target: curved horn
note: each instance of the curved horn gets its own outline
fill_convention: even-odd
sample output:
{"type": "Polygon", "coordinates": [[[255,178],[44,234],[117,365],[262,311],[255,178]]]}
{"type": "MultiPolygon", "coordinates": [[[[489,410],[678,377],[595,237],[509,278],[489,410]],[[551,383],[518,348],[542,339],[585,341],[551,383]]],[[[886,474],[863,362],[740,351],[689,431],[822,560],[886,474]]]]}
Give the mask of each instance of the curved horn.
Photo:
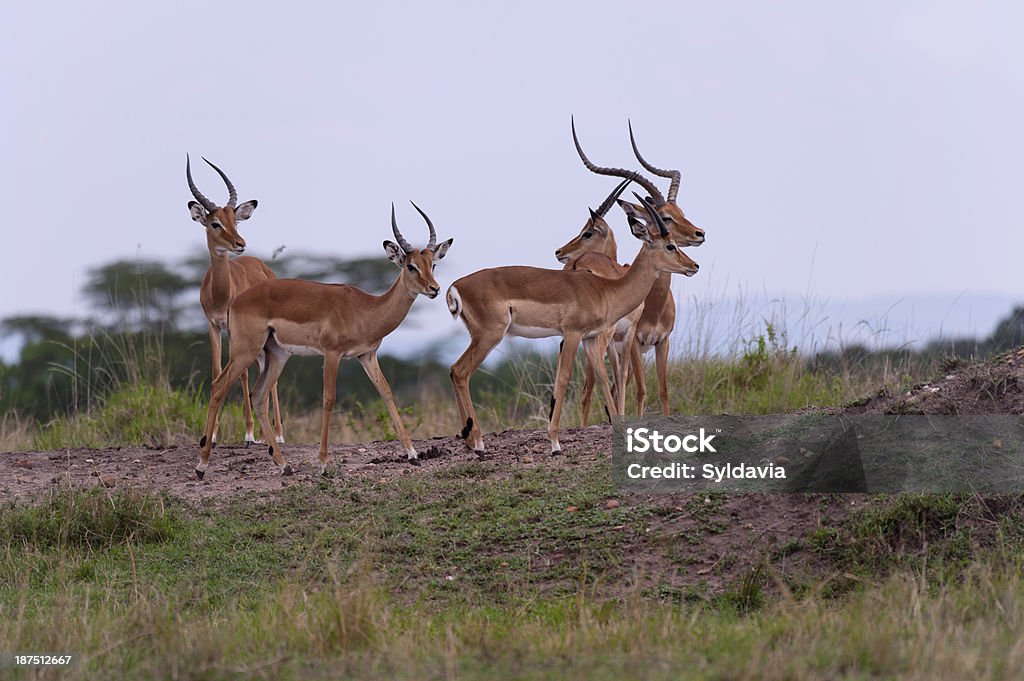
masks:
{"type": "Polygon", "coordinates": [[[613,190],[600,205],[597,210],[591,212],[595,212],[598,216],[603,218],[616,200],[630,183],[637,177],[638,173],[633,173],[619,184],[613,190]]]}
{"type": "Polygon", "coordinates": [[[194,197],[208,212],[212,212],[216,210],[217,206],[200,192],[196,186],[191,175],[190,168],[190,160],[187,153],[186,175],[189,188],[194,197]]]}
{"type": "Polygon", "coordinates": [[[630,140],[636,158],[645,169],[660,177],[671,178],[670,186],[668,192],[667,199],[670,203],[675,201],[679,189],[681,178],[681,173],[677,170],[665,170],[654,167],[641,156],[636,144],[631,126],[631,121],[628,120],[630,140]]]}
{"type": "Polygon", "coordinates": [[[410,201],[414,208],[419,212],[426,222],[428,227],[430,235],[427,249],[433,250],[436,246],[436,233],[433,225],[431,221],[424,211],[417,206],[414,202],[410,201]]]}
{"type": "Polygon", "coordinates": [[[234,186],[224,172],[215,165],[203,157],[203,160],[215,170],[220,176],[226,185],[229,193],[229,199],[226,205],[226,207],[234,208],[237,201],[237,194],[234,186]]]}
{"type": "Polygon", "coordinates": [[[415,250],[403,236],[399,230],[396,221],[394,204],[392,202],[392,209],[391,218],[393,233],[398,244],[402,248],[404,252],[409,253],[413,252],[415,250]]]}
{"type": "Polygon", "coordinates": [[[660,234],[662,238],[669,236],[669,232],[665,225],[665,224],[657,210],[651,204],[647,198],[643,198],[635,192],[633,192],[634,196],[642,203],[650,216],[657,226],[660,234]]]}
{"type": "Polygon", "coordinates": [[[666,202],[664,197],[654,184],[638,173],[619,168],[608,168],[596,166],[586,156],[582,149],[577,137],[574,124],[574,119],[571,118],[573,139],[578,153],[583,163],[587,169],[596,174],[621,177],[625,178],[630,177],[644,188],[654,199],[658,206],[664,205],[666,202]]]}

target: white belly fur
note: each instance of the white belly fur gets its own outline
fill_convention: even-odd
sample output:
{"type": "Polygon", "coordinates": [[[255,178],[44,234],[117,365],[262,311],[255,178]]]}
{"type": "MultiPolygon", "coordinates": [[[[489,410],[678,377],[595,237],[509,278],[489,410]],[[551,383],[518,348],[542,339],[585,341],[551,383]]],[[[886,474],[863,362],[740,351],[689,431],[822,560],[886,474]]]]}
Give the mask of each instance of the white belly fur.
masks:
{"type": "Polygon", "coordinates": [[[279,346],[291,355],[314,356],[323,354],[318,349],[306,346],[292,345],[285,344],[278,342],[279,346]]]}
{"type": "Polygon", "coordinates": [[[543,338],[562,335],[560,331],[555,329],[528,326],[511,323],[506,331],[506,336],[514,336],[526,338],[543,338]]]}

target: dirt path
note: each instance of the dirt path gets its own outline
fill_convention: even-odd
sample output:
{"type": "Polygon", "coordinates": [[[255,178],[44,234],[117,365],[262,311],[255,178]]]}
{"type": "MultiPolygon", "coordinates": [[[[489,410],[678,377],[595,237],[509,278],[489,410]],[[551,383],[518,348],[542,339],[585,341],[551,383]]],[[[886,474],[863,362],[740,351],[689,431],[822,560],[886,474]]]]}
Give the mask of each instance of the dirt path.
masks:
{"type": "MultiPolygon", "coordinates": [[[[197,481],[193,471],[198,455],[198,446],[173,446],[165,448],[127,447],[0,453],[0,502],[27,500],[62,482],[82,486],[101,484],[111,487],[147,488],[166,492],[190,500],[202,500],[252,492],[271,493],[287,486],[309,484],[319,479],[317,471],[317,445],[285,445],[285,456],[295,471],[295,476],[281,477],[264,445],[244,446],[220,445],[212,451],[209,469],[203,481],[197,481]]],[[[420,466],[408,465],[397,441],[356,444],[333,444],[330,449],[330,465],[335,474],[381,478],[420,474],[477,460],[458,437],[453,436],[414,441],[422,461],[420,466]]],[[[546,431],[511,430],[487,436],[490,460],[512,466],[570,466],[569,460],[594,459],[599,452],[609,452],[611,448],[611,429],[607,425],[563,431],[562,442],[567,455],[551,458],[546,431]]]]}

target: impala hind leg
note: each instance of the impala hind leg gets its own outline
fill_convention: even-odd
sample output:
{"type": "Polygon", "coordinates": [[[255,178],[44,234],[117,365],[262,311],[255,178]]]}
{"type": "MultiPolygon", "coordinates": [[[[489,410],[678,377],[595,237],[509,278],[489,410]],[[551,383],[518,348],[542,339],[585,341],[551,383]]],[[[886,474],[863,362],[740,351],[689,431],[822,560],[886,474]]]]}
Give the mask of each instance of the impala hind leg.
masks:
{"type": "Polygon", "coordinates": [[[468,447],[479,455],[486,452],[482,435],[469,390],[469,378],[497,345],[504,335],[504,330],[499,334],[472,338],[470,345],[451,368],[451,376],[463,426],[461,434],[468,447]]]}
{"type": "Polygon", "coordinates": [[[564,336],[562,346],[559,354],[554,387],[554,397],[548,431],[552,454],[561,454],[561,449],[558,437],[558,429],[566,390],[570,379],[575,358],[581,339],[581,334],[573,333],[564,336]]]}
{"type": "Polygon", "coordinates": [[[359,360],[371,381],[377,389],[386,406],[400,440],[405,450],[409,463],[419,466],[418,455],[406,430],[394,400],[390,387],[379,366],[376,351],[359,357],[359,360]]]}
{"type": "Polygon", "coordinates": [[[669,339],[666,337],[655,346],[657,375],[659,384],[659,394],[663,416],[668,416],[670,413],[668,387],[668,379],[667,375],[668,367],[669,339]]]}
{"type": "MultiPolygon", "coordinates": [[[[265,358],[253,392],[253,403],[259,419],[261,431],[266,435],[268,441],[273,430],[269,414],[269,400],[271,388],[275,387],[289,356],[287,352],[269,336],[264,347],[265,358]]],[[[293,470],[283,457],[283,449],[278,442],[268,443],[268,452],[272,457],[283,475],[293,475],[293,470]]]]}

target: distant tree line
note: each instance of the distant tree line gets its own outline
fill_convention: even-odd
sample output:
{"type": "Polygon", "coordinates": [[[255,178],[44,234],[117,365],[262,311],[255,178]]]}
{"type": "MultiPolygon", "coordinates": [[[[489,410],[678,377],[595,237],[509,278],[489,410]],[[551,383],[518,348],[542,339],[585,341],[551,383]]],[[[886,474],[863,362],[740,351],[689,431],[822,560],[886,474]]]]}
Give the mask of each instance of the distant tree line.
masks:
{"type": "MultiPolygon", "coordinates": [[[[90,313],[81,319],[42,315],[15,316],[0,320],[0,337],[16,337],[21,343],[19,358],[10,365],[0,361],[0,409],[43,421],[83,410],[120,383],[145,381],[171,388],[201,389],[208,394],[211,362],[206,322],[198,301],[198,287],[210,261],[205,250],[176,262],[146,259],[113,261],[90,269],[81,291],[90,313]]],[[[1024,344],[1024,307],[1017,307],[984,339],[963,338],[931,341],[922,347],[879,350],[856,345],[806,358],[808,370],[828,372],[848,371],[879,364],[990,356],[1024,344]]],[[[384,291],[396,277],[392,264],[381,258],[346,259],[312,254],[284,254],[267,261],[279,276],[348,283],[376,293],[384,291]]],[[[447,367],[429,347],[414,362],[381,355],[380,363],[400,403],[411,404],[426,395],[451,394],[447,367]]],[[[280,381],[281,398],[290,409],[308,410],[320,406],[322,398],[322,360],[317,357],[293,357],[280,381]]],[[[544,388],[533,374],[524,382],[524,364],[552,366],[549,357],[532,356],[503,362],[490,372],[481,372],[474,378],[473,393],[515,395],[525,384],[538,393],[544,388]]],[[[342,362],[339,373],[339,409],[377,401],[377,394],[356,362],[342,362]]]]}
{"type": "MultiPolygon", "coordinates": [[[[126,381],[151,381],[177,388],[201,388],[208,393],[211,371],[210,349],[205,318],[198,301],[198,287],[210,261],[205,251],[174,263],[148,259],[114,261],[91,269],[81,290],[90,312],[83,320],[43,315],[16,316],[0,320],[0,336],[17,338],[21,343],[18,360],[10,365],[0,361],[0,409],[44,421],[83,409],[115,386],[126,381]]],[[[267,261],[279,276],[348,283],[373,292],[383,292],[395,278],[394,266],[383,258],[345,259],[319,255],[289,254],[267,261]]],[[[447,366],[431,358],[429,350],[414,362],[381,355],[380,363],[400,401],[415,400],[424,389],[450,390],[447,366]]],[[[307,409],[322,404],[322,360],[317,357],[293,357],[280,382],[281,397],[290,408],[307,409]]],[[[343,362],[339,374],[339,406],[376,401],[377,394],[357,362],[343,362]]],[[[500,389],[502,378],[482,376],[480,390],[500,389]]],[[[229,353],[225,344],[225,363],[229,353]]]]}

